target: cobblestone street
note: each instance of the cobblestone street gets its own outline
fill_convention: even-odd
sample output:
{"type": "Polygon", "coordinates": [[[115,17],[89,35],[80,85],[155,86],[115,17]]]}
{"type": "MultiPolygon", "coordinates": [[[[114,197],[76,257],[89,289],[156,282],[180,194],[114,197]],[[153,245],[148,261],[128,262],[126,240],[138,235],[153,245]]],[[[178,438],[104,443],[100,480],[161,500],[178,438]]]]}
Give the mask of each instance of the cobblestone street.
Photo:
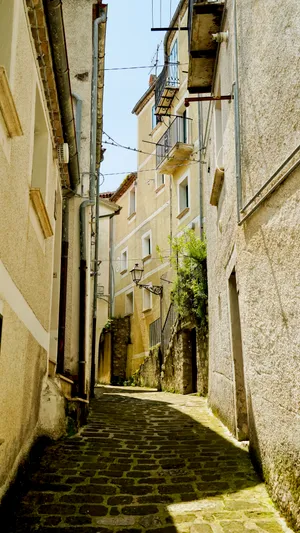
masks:
{"type": "Polygon", "coordinates": [[[46,449],[38,471],[31,480],[30,490],[23,498],[15,522],[0,528],[2,533],[39,531],[45,533],[136,533],[145,532],[168,533],[240,533],[244,532],[279,533],[290,531],[275,510],[264,486],[253,470],[248,454],[242,446],[237,444],[226,429],[210,412],[204,399],[194,396],[183,396],[131,388],[103,387],[96,389],[97,399],[93,401],[88,423],[77,436],[59,442],[46,449]]]}

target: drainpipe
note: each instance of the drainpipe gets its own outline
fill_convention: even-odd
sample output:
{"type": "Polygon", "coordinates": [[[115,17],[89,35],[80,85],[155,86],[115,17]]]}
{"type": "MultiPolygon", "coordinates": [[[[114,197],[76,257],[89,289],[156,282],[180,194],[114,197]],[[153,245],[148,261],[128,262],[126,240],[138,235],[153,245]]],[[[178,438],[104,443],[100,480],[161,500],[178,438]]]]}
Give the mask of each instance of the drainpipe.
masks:
{"type": "Polygon", "coordinates": [[[76,102],[76,118],[75,122],[76,132],[76,139],[77,143],[78,157],[80,156],[81,134],[81,130],[82,114],[82,103],[83,101],[81,97],[77,94],[73,92],[72,95],[75,98],[76,102]]]}
{"type": "Polygon", "coordinates": [[[63,19],[62,4],[61,0],[45,0],[44,5],[50,42],[56,81],[59,104],[63,129],[64,140],[68,143],[69,149],[69,160],[68,167],[70,179],[70,190],[64,198],[62,229],[61,277],[60,284],[59,330],[58,337],[57,368],[58,373],[64,373],[65,328],[66,324],[67,287],[68,267],[68,253],[69,245],[68,238],[69,208],[68,203],[69,197],[75,195],[80,178],[75,125],[72,106],[71,89],[67,51],[63,19]]]}
{"type": "Polygon", "coordinates": [[[240,210],[242,206],[242,199],[241,176],[241,146],[240,123],[240,115],[239,92],[239,81],[238,58],[238,50],[237,27],[237,9],[236,0],[233,0],[234,33],[234,52],[235,58],[234,62],[235,66],[235,81],[233,85],[234,101],[235,123],[235,150],[236,172],[237,201],[237,218],[238,224],[240,221],[240,210]]]}
{"type": "Polygon", "coordinates": [[[96,217],[95,240],[94,275],[93,308],[92,331],[92,342],[90,388],[90,396],[94,397],[95,376],[96,354],[97,310],[97,294],[98,280],[99,258],[99,196],[100,192],[99,169],[102,159],[103,161],[101,144],[102,140],[103,116],[103,98],[104,76],[104,69],[99,71],[99,66],[104,68],[104,57],[107,11],[107,5],[102,5],[102,10],[101,14],[97,20],[97,34],[95,37],[94,58],[95,74],[95,83],[96,101],[98,95],[98,105],[95,117],[95,128],[96,133],[95,140],[95,164],[97,165],[98,177],[98,183],[96,199],[96,217]],[[101,54],[99,57],[99,45],[101,48],[101,54]],[[99,27],[100,23],[104,25],[99,27]]]}
{"type": "Polygon", "coordinates": [[[64,198],[63,203],[62,237],[61,268],[60,293],[59,316],[58,344],[57,361],[57,373],[62,374],[64,373],[64,362],[65,340],[66,311],[67,295],[67,285],[68,263],[68,251],[69,247],[68,236],[69,214],[69,203],[68,198],[64,198]]]}
{"type": "MultiPolygon", "coordinates": [[[[86,373],[86,339],[87,335],[86,326],[86,296],[87,278],[86,274],[87,266],[86,239],[86,207],[95,205],[96,166],[97,130],[97,101],[99,42],[99,24],[106,22],[106,13],[104,10],[99,17],[93,22],[93,56],[92,79],[91,108],[91,123],[90,146],[90,161],[89,200],[84,201],[80,206],[80,318],[79,353],[78,386],[79,384],[79,396],[86,397],[85,387],[86,373]]],[[[94,272],[97,272],[97,263],[98,259],[95,254],[94,272]]],[[[94,284],[97,283],[97,273],[94,278],[94,284]]],[[[98,235],[96,233],[95,238],[96,244],[98,239],[98,235]]]]}
{"type": "Polygon", "coordinates": [[[109,293],[110,297],[109,314],[109,318],[113,318],[112,317],[114,313],[114,285],[115,287],[114,279],[113,258],[113,246],[114,240],[113,236],[114,226],[114,219],[112,218],[110,219],[109,236],[109,293]]]}
{"type": "Polygon", "coordinates": [[[203,137],[202,114],[202,102],[198,101],[198,128],[199,150],[199,213],[200,221],[199,225],[200,231],[200,237],[202,241],[203,233],[203,192],[202,187],[203,189],[203,164],[202,160],[203,146],[203,137]]]}
{"type": "Polygon", "coordinates": [[[66,47],[66,42],[64,28],[62,8],[62,0],[45,0],[45,9],[47,16],[48,27],[56,79],[61,115],[62,119],[65,143],[67,141],[69,148],[69,161],[68,165],[70,176],[71,187],[74,193],[80,181],[79,167],[73,111],[71,95],[71,87],[69,73],[69,68],[66,47]]]}

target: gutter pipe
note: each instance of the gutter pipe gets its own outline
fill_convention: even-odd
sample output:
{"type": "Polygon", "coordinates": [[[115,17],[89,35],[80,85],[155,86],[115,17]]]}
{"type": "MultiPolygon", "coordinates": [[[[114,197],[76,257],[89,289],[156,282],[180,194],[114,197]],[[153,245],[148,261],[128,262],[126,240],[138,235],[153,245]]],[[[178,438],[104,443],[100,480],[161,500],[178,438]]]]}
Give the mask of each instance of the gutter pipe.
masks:
{"type": "Polygon", "coordinates": [[[48,29],[56,81],[63,131],[64,140],[68,143],[69,151],[69,160],[68,167],[70,179],[70,192],[64,196],[62,231],[61,271],[60,288],[59,325],[58,339],[57,362],[57,372],[63,374],[64,370],[65,336],[66,320],[67,290],[68,268],[69,234],[68,236],[69,214],[69,207],[68,203],[69,197],[74,195],[80,179],[79,164],[77,148],[76,130],[73,112],[71,87],[67,54],[63,17],[62,4],[61,0],[45,0],[44,6],[48,29]]]}
{"type": "MultiPolygon", "coordinates": [[[[86,296],[87,278],[86,274],[87,270],[86,231],[86,207],[92,207],[96,204],[96,212],[99,207],[99,195],[97,194],[98,207],[96,201],[96,159],[97,137],[97,93],[98,71],[99,45],[99,24],[106,22],[106,12],[105,11],[93,22],[93,53],[91,107],[91,124],[90,147],[89,199],[82,202],[80,206],[80,315],[79,348],[78,388],[79,396],[85,399],[86,395],[85,387],[86,373],[86,339],[87,335],[86,326],[86,296]]],[[[94,279],[94,283],[97,291],[97,271],[98,273],[96,248],[98,253],[97,214],[96,214],[95,257],[94,270],[96,273],[94,279]]]]}
{"type": "Polygon", "coordinates": [[[76,140],[75,125],[72,103],[68,60],[66,49],[66,43],[63,19],[62,4],[62,0],[45,0],[45,9],[48,21],[48,27],[55,72],[56,81],[58,89],[58,94],[63,127],[65,143],[67,141],[69,148],[69,161],[68,165],[72,192],[75,194],[78,185],[80,181],[80,177],[78,156],[76,140]]]}
{"type": "Polygon", "coordinates": [[[83,100],[82,99],[78,94],[72,92],[72,96],[75,98],[76,102],[76,118],[75,122],[76,132],[76,136],[78,155],[78,159],[80,156],[81,134],[82,111],[82,104],[83,100]]]}
{"type": "Polygon", "coordinates": [[[238,49],[237,26],[237,9],[236,0],[233,0],[233,7],[234,29],[234,48],[235,62],[235,81],[233,85],[234,101],[235,121],[235,152],[236,174],[237,200],[237,218],[238,224],[240,221],[240,210],[242,206],[242,199],[241,176],[241,145],[240,122],[240,114],[239,91],[239,80],[238,57],[238,49]]]}
{"type": "Polygon", "coordinates": [[[198,127],[199,149],[199,215],[200,219],[199,224],[200,234],[200,238],[202,241],[203,233],[203,193],[202,189],[203,183],[203,164],[202,160],[203,144],[203,132],[202,119],[203,121],[202,112],[202,103],[198,100],[198,127]]]}

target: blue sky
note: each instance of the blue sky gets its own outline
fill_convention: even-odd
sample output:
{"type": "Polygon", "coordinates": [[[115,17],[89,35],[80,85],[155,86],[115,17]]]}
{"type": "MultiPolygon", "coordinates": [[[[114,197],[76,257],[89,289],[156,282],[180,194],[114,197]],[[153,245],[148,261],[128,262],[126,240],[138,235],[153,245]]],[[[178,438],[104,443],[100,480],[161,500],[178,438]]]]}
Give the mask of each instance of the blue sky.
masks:
{"type": "MultiPolygon", "coordinates": [[[[121,0],[108,0],[108,15],[105,68],[109,68],[151,65],[151,61],[155,54],[157,45],[164,39],[164,32],[151,32],[152,18],[152,0],[132,0],[128,2],[121,0]]],[[[104,131],[119,143],[135,148],[137,144],[137,117],[131,113],[133,107],[148,87],[149,75],[150,68],[133,70],[105,71],[104,112],[104,131]]],[[[110,173],[123,173],[116,176],[105,176],[105,181],[101,188],[104,191],[115,190],[124,178],[127,172],[136,170],[137,162],[137,157],[136,153],[104,144],[106,151],[104,161],[101,166],[101,171],[104,175],[110,173]]],[[[177,6],[178,0],[154,0],[154,9],[155,25],[160,27],[160,1],[162,5],[162,25],[168,25],[170,20],[170,4],[172,13],[177,6]]],[[[107,140],[104,134],[103,141],[107,140]]],[[[162,58],[162,45],[160,58],[162,58]]]]}

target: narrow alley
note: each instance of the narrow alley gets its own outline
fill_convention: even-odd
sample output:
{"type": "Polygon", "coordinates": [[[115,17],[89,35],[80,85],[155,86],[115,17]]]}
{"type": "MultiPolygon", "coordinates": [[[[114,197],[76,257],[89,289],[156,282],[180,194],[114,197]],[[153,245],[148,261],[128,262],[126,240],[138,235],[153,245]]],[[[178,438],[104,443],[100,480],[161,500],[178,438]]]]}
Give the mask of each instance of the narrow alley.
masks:
{"type": "Polygon", "coordinates": [[[96,398],[92,403],[88,424],[76,436],[59,441],[46,449],[38,470],[30,480],[29,490],[15,512],[15,516],[5,528],[1,522],[1,532],[84,533],[136,533],[145,532],[168,533],[228,533],[257,532],[280,533],[290,531],[273,506],[264,485],[254,471],[244,444],[236,442],[225,427],[211,413],[205,400],[197,396],[186,396],[155,392],[149,389],[133,388],[102,387],[96,389],[96,398]]]}

